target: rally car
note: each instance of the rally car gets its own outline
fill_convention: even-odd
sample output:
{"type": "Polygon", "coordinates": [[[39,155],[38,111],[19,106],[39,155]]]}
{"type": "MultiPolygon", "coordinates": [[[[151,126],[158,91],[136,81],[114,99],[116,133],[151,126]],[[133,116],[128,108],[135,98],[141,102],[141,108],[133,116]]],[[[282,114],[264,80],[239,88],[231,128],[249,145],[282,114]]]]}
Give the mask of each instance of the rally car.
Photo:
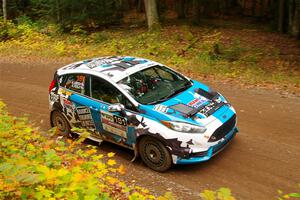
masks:
{"type": "Polygon", "coordinates": [[[159,63],[141,58],[112,56],[114,57],[103,57],[85,60],[67,65],[57,70],[49,88],[50,113],[51,125],[56,127],[64,134],[70,134],[73,127],[84,128],[90,132],[89,138],[97,142],[108,141],[134,150],[135,157],[140,156],[144,163],[151,169],[162,172],[168,170],[172,164],[182,164],[197,163],[209,160],[213,156],[222,150],[238,131],[236,124],[236,113],[234,109],[221,94],[211,89],[207,86],[195,80],[189,78],[159,63]]]}

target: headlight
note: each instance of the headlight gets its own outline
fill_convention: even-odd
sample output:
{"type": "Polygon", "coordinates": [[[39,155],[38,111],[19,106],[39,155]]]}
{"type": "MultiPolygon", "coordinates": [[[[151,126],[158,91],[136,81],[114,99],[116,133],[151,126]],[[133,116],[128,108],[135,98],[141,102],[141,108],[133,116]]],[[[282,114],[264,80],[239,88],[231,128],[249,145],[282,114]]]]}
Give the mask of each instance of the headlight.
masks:
{"type": "Polygon", "coordinates": [[[161,121],[164,125],[173,130],[180,132],[197,133],[204,133],[206,130],[206,128],[202,126],[193,125],[188,123],[172,121],[161,121]]]}

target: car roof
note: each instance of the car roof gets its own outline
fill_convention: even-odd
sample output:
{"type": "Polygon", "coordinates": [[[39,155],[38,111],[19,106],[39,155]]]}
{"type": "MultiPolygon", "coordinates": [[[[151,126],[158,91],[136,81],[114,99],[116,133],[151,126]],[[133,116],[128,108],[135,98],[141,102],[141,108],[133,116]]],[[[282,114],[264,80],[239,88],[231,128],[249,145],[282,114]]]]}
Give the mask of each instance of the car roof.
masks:
{"type": "Polygon", "coordinates": [[[160,65],[162,64],[146,59],[127,56],[108,56],[106,57],[101,57],[84,60],[67,65],[57,70],[57,73],[60,75],[72,73],[86,73],[90,74],[99,75],[108,79],[115,83],[124,78],[136,72],[147,68],[156,65],[160,65]]]}

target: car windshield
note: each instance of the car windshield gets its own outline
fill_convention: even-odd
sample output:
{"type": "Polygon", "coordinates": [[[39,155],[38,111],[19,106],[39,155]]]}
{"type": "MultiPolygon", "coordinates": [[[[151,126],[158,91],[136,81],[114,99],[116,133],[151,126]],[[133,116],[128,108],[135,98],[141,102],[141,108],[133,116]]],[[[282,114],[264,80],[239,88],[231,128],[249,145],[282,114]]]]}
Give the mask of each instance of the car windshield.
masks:
{"type": "Polygon", "coordinates": [[[149,68],[139,71],[125,78],[118,82],[118,85],[124,89],[137,101],[142,104],[154,104],[165,101],[175,95],[181,92],[192,86],[192,82],[187,79],[181,75],[165,67],[161,66],[154,66],[149,68]]]}

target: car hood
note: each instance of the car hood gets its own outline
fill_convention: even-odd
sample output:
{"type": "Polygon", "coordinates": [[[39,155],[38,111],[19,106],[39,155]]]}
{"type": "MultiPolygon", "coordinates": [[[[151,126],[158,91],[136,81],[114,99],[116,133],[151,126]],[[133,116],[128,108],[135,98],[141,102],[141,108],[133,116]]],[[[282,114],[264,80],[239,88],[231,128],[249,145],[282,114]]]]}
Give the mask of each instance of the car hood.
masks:
{"type": "Polygon", "coordinates": [[[145,114],[154,118],[159,121],[161,120],[170,121],[179,121],[204,126],[215,120],[228,110],[230,106],[226,102],[223,96],[218,93],[211,91],[208,86],[193,80],[193,85],[188,89],[161,103],[153,105],[141,105],[140,108],[145,114]],[[209,113],[205,113],[208,109],[212,109],[209,113]]]}

